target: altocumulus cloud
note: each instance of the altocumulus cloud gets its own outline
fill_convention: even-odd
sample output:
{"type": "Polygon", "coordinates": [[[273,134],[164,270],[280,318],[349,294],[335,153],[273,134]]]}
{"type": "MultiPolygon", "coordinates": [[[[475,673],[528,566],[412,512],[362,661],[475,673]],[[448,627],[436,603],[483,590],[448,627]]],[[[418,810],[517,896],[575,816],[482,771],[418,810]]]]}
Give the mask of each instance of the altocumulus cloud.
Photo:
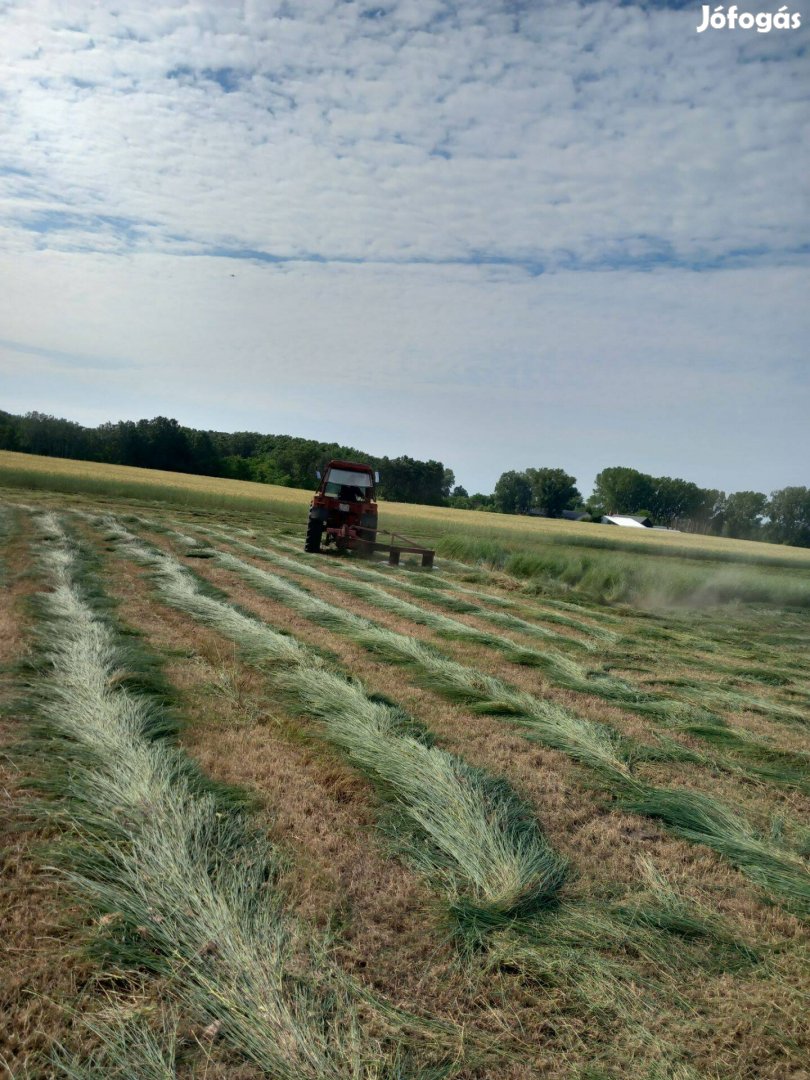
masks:
{"type": "Polygon", "coordinates": [[[795,483],[802,438],[802,276],[809,249],[803,179],[810,174],[806,67],[807,29],[781,34],[695,33],[701,6],[498,2],[256,2],[240,4],[7,4],[1,16],[5,60],[2,99],[3,276],[8,281],[5,337],[40,350],[123,357],[123,373],[89,391],[58,364],[45,401],[44,353],[14,351],[4,356],[16,408],[75,406],[90,420],[151,408],[219,428],[232,424],[327,435],[379,449],[445,457],[469,486],[491,486],[501,468],[565,462],[587,481],[597,467],[621,460],[727,487],[795,483]],[[397,391],[396,416],[348,431],[336,413],[342,401],[362,402],[376,418],[397,391]],[[762,436],[781,417],[779,442],[762,436]]]}

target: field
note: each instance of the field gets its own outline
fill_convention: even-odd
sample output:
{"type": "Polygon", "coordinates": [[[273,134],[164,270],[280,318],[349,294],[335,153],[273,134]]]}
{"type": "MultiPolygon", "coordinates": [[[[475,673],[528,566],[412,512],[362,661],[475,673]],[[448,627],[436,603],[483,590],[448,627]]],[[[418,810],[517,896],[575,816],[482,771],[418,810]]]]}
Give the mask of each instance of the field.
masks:
{"type": "Polygon", "coordinates": [[[676,534],[627,534],[605,527],[392,504],[381,505],[381,525],[436,545],[436,569],[302,553],[307,492],[6,453],[0,455],[2,888],[1,1064],[11,1077],[272,1078],[655,1080],[802,1080],[809,1077],[808,922],[810,915],[810,675],[810,551],[676,534]]]}

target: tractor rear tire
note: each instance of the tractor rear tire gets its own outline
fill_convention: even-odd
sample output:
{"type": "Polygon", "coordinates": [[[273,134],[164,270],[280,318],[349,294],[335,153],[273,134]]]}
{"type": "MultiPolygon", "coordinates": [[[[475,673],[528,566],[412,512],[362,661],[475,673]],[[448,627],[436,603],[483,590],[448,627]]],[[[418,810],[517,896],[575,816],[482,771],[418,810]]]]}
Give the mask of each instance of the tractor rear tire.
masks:
{"type": "Polygon", "coordinates": [[[310,553],[319,553],[324,526],[322,522],[317,520],[309,520],[308,523],[304,548],[305,552],[310,553]]]}

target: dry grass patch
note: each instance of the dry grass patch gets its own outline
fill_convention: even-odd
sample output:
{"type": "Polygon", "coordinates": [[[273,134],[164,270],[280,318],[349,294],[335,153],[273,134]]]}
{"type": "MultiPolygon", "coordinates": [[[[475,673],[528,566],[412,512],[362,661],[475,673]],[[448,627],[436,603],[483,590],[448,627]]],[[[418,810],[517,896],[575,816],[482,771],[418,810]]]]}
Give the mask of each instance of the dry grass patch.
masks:
{"type": "MultiPolygon", "coordinates": [[[[563,1077],[608,1075],[619,1060],[623,1075],[652,1076],[642,1063],[659,1061],[657,1076],[686,1076],[682,1062],[728,1080],[801,1076],[804,1009],[799,988],[801,928],[796,920],[779,909],[765,907],[757,893],[714,853],[668,836],[655,823],[603,808],[603,792],[589,793],[586,775],[559,752],[531,745],[500,719],[473,714],[411,684],[406,673],[311,625],[292,613],[221,577],[220,583],[240,602],[309,641],[328,646],[372,688],[395,694],[412,713],[429,717],[446,748],[457,748],[470,761],[509,777],[516,789],[540,810],[552,841],[576,860],[580,873],[563,894],[570,902],[593,901],[605,907],[620,899],[628,883],[638,884],[638,854],[649,851],[679,890],[725,914],[767,956],[765,965],[731,975],[686,971],[677,987],[689,1007],[678,1005],[678,996],[643,991],[642,1026],[617,1022],[616,1004],[622,997],[622,983],[612,983],[611,966],[594,968],[585,982],[559,984],[560,972],[549,969],[549,955],[534,950],[517,971],[491,951],[494,968],[480,976],[473,970],[441,972],[445,951],[421,991],[440,1016],[455,994],[457,1019],[475,1030],[500,1033],[502,1046],[521,1058],[481,1070],[480,1077],[563,1077]],[[589,1002],[580,997],[585,984],[593,991],[589,1002]],[[654,1047],[645,1031],[664,1041],[654,1047]],[[683,1051],[674,1058],[665,1044],[683,1051]]],[[[352,938],[353,888],[365,889],[363,880],[352,881],[351,854],[341,863],[346,837],[330,838],[341,826],[340,812],[332,817],[332,805],[352,816],[363,813],[365,785],[329,754],[307,743],[288,742],[296,754],[277,761],[278,739],[287,743],[295,729],[276,709],[269,722],[262,688],[221,643],[201,661],[176,655],[171,668],[193,710],[201,751],[217,767],[218,744],[226,767],[255,772],[256,783],[283,793],[288,763],[300,754],[287,829],[301,829],[302,849],[318,853],[313,866],[286,878],[300,905],[334,911],[351,937],[339,946],[344,963],[358,964],[364,949],[380,947],[365,977],[372,985],[385,978],[386,952],[404,958],[410,945],[398,952],[410,931],[398,925],[395,935],[376,939],[373,925],[362,924],[362,934],[352,938]],[[330,805],[328,827],[319,833],[318,804],[331,789],[336,797],[330,805]],[[334,857],[338,875],[322,875],[323,854],[334,857]],[[320,776],[314,794],[297,777],[320,776]],[[224,717],[218,730],[215,703],[222,701],[224,717]],[[253,739],[254,731],[273,738],[253,739]]],[[[189,639],[190,622],[182,616],[170,624],[169,639],[189,639]]],[[[191,564],[214,582],[218,579],[210,561],[191,564]]],[[[362,848],[366,819],[361,817],[355,839],[362,848]]],[[[637,956],[631,966],[637,974],[645,972],[645,961],[637,956]]],[[[419,979],[413,977],[406,994],[420,994],[419,979]]],[[[655,980],[663,975],[650,960],[649,975],[655,980]]],[[[398,906],[379,917],[395,920],[398,906]]],[[[608,708],[602,714],[616,720],[619,711],[608,708]]],[[[459,655],[480,656],[471,645],[459,655]]],[[[419,941],[414,939],[412,956],[419,958],[419,941]]],[[[381,878],[381,888],[391,888],[390,879],[381,878]]],[[[362,904],[374,902],[364,891],[362,904]]],[[[157,604],[160,620],[168,614],[157,604]]]]}
{"type": "MultiPolygon", "coordinates": [[[[345,668],[357,674],[368,687],[396,697],[414,716],[429,717],[430,725],[447,749],[464,754],[469,761],[509,778],[521,795],[535,807],[555,847],[571,857],[581,884],[576,889],[585,893],[616,882],[632,882],[636,876],[635,861],[640,854],[652,852],[664,867],[689,867],[698,888],[730,896],[745,896],[750,911],[761,909],[761,901],[716,854],[695,852],[693,846],[668,836],[657,825],[617,811],[598,798],[583,798],[583,781],[588,792],[592,782],[588,774],[574,766],[563,753],[528,744],[519,732],[500,719],[470,712],[436,697],[435,693],[413,684],[406,670],[378,660],[344,638],[328,635],[286,606],[260,595],[209,560],[195,561],[195,570],[214,586],[226,592],[235,604],[273,626],[282,627],[298,640],[316,646],[327,644],[345,668]]],[[[614,719],[615,710],[600,709],[597,703],[594,713],[614,719]]],[[[576,696],[564,691],[560,697],[576,705],[576,696]]]]}
{"type": "MultiPolygon", "coordinates": [[[[154,973],[181,1009],[209,1024],[216,1036],[265,1073],[286,1080],[354,1077],[359,1080],[423,1073],[419,1064],[405,1065],[413,1050],[428,1058],[424,1037],[431,1028],[422,1027],[419,1041],[404,1042],[382,1035],[378,1027],[403,1029],[389,1009],[359,991],[334,964],[326,944],[289,913],[279,886],[280,857],[229,793],[211,785],[171,742],[171,725],[161,698],[145,694],[143,677],[133,682],[135,653],[125,648],[112,622],[91,603],[84,566],[53,514],[40,518],[42,565],[53,581],[52,591],[40,595],[41,678],[36,681],[38,724],[32,732],[47,758],[49,801],[40,802],[41,814],[82,842],[64,844],[59,852],[70,883],[101,917],[99,941],[121,977],[129,970],[154,973]]],[[[92,1031],[102,1036],[110,1075],[140,1073],[145,1031],[121,1041],[121,1026],[93,1023],[92,1031]]]]}
{"type": "MultiPolygon", "coordinates": [[[[685,734],[688,749],[690,736],[720,747],[730,758],[715,750],[708,757],[728,769],[789,787],[810,789],[810,770],[804,756],[785,754],[728,726],[721,718],[691,705],[621,681],[583,666],[578,660],[553,650],[521,649],[518,644],[442,615],[435,615],[411,603],[395,600],[388,591],[364,583],[369,574],[358,567],[354,570],[364,578],[359,582],[350,581],[343,575],[334,577],[314,566],[248,545],[236,544],[248,554],[241,560],[220,551],[215,557],[224,566],[250,578],[252,584],[261,591],[278,590],[284,581],[291,579],[339,612],[344,602],[340,592],[347,589],[352,597],[353,615],[343,616],[344,632],[352,634],[352,618],[355,614],[400,633],[408,633],[411,624],[425,625],[442,639],[466,639],[464,643],[504,652],[508,661],[541,669],[545,680],[555,689],[562,686],[588,698],[599,698],[619,704],[624,709],[651,716],[678,735],[685,734]],[[260,563],[268,561],[283,574],[280,578],[263,569],[260,563]]],[[[197,547],[197,541],[169,531],[189,555],[212,553],[197,547]]],[[[328,625],[329,610],[309,604],[310,616],[328,625]]],[[[478,655],[477,669],[499,674],[486,653],[478,655]]],[[[290,595],[290,604],[307,604],[306,595],[290,595]]],[[[693,754],[696,763],[702,754],[693,754]]],[[[460,655],[456,648],[450,655],[460,655]]]]}
{"type": "Polygon", "coordinates": [[[0,909],[4,931],[0,937],[0,1015],[0,1062],[17,1080],[50,1075],[49,1058],[53,1041],[70,1037],[74,1028],[72,1012],[93,979],[93,966],[80,955],[80,936],[75,927],[83,921],[82,912],[61,884],[43,871],[35,850],[50,838],[47,830],[32,828],[26,806],[30,795],[17,753],[27,719],[19,702],[18,668],[29,652],[27,602],[41,585],[31,568],[31,533],[27,516],[6,513],[6,542],[0,554],[0,725],[0,909]]]}
{"type": "Polygon", "coordinates": [[[280,709],[262,675],[239,660],[217,634],[151,599],[143,570],[117,560],[106,567],[106,581],[123,620],[143,633],[150,647],[171,655],[181,649],[191,655],[168,660],[165,673],[182,697],[182,744],[210,777],[248,791],[267,812],[265,825],[275,842],[292,854],[284,882],[299,914],[311,923],[340,930],[336,948],[343,964],[377,990],[404,1007],[418,1011],[429,983],[433,1000],[440,1000],[439,982],[450,960],[449,942],[435,898],[404,864],[388,858],[373,835],[378,810],[366,782],[328,747],[309,741],[299,722],[280,709]]]}

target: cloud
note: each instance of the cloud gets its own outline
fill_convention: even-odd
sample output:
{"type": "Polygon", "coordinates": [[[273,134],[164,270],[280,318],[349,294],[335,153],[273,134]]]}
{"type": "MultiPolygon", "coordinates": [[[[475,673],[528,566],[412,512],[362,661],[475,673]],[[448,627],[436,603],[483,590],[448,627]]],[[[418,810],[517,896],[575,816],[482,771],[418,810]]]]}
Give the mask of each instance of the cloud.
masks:
{"type": "Polygon", "coordinates": [[[546,5],[393,3],[307,3],[196,6],[130,5],[120,14],[82,4],[12,6],[6,16],[8,161],[33,175],[26,183],[46,197],[59,190],[65,212],[157,224],[149,234],[119,229],[121,250],[153,250],[179,236],[214,249],[260,251],[276,258],[315,254],[324,259],[467,261],[494,259],[543,266],[719,263],[741,257],[772,259],[796,250],[797,193],[810,168],[810,149],[797,138],[805,114],[801,84],[807,35],[695,34],[696,12],[605,3],[546,5]],[[794,198],[777,198],[793,176],[794,198]]]}
{"type": "Polygon", "coordinates": [[[700,5],[417,0],[245,0],[244,4],[132,2],[121,8],[46,0],[4,5],[0,238],[5,334],[6,408],[43,408],[89,421],[168,412],[189,423],[322,435],[382,452],[441,457],[469,487],[491,487],[501,469],[549,462],[572,468],[586,485],[597,468],[620,461],[725,487],[805,483],[807,384],[800,358],[806,338],[807,177],[807,28],[784,33],[696,32],[700,5]]]}
{"type": "Polygon", "coordinates": [[[6,358],[35,357],[48,362],[51,367],[67,367],[72,373],[78,370],[99,371],[117,370],[130,365],[126,362],[116,358],[76,354],[56,349],[32,345],[0,337],[0,354],[6,358]]]}

